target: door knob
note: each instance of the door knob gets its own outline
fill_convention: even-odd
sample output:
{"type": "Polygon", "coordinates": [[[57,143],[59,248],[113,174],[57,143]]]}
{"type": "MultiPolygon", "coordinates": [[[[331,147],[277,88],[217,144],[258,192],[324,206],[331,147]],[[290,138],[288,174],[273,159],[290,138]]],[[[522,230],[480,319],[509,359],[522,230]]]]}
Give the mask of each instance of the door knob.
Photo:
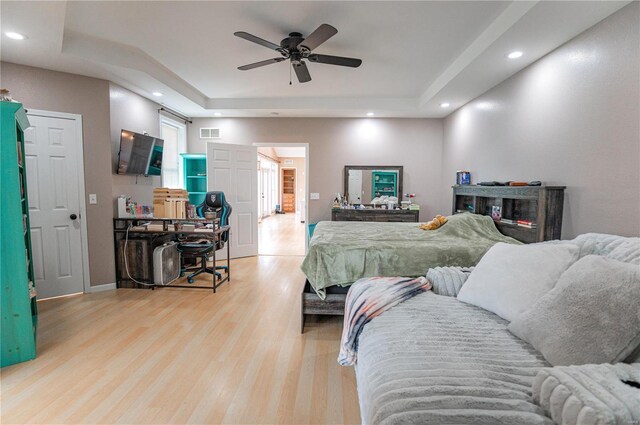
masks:
{"type": "Polygon", "coordinates": [[[72,220],[76,220],[78,217],[77,215],[72,213],[70,216],[71,221],[72,220]]]}

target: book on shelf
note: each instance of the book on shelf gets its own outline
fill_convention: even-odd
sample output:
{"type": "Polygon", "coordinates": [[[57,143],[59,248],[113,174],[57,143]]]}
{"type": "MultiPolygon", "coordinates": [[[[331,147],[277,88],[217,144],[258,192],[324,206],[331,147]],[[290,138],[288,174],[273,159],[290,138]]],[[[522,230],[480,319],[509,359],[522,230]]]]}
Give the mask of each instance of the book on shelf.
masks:
{"type": "Polygon", "coordinates": [[[17,144],[17,156],[18,164],[21,168],[23,165],[23,160],[22,145],[19,141],[17,144]]]}
{"type": "Polygon", "coordinates": [[[29,281],[28,286],[29,290],[29,294],[30,298],[33,298],[37,296],[37,291],[32,281],[29,281]]]}
{"type": "Polygon", "coordinates": [[[535,228],[538,226],[534,222],[526,220],[517,220],[516,223],[518,226],[530,228],[535,228]]]}

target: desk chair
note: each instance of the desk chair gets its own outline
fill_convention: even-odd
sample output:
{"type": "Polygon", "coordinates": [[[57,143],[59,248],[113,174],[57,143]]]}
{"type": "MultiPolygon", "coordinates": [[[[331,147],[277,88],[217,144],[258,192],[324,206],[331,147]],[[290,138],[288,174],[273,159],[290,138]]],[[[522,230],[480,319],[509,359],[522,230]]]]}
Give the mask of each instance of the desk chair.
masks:
{"type": "MultiPolygon", "coordinates": [[[[187,277],[189,283],[193,283],[194,277],[202,273],[208,273],[212,274],[220,280],[223,276],[215,270],[223,270],[228,273],[228,268],[225,266],[219,266],[207,267],[207,261],[213,251],[222,249],[228,241],[229,232],[224,232],[221,236],[215,243],[207,242],[195,243],[197,242],[183,242],[178,244],[178,249],[181,253],[183,259],[200,259],[200,267],[187,277]]],[[[196,212],[200,217],[204,217],[204,212],[215,212],[221,226],[227,226],[232,209],[231,205],[227,202],[223,191],[211,191],[206,194],[205,199],[200,205],[196,207],[196,212]]],[[[182,271],[185,271],[184,265],[182,271]]]]}

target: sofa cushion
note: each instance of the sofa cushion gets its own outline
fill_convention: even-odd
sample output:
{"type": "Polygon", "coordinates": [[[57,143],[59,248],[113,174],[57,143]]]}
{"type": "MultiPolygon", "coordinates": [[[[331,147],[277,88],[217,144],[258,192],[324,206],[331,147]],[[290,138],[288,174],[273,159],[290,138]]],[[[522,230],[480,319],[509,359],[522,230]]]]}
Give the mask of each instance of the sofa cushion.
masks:
{"type": "Polygon", "coordinates": [[[599,256],[589,255],[578,261],[563,274],[553,290],[542,297],[527,311],[514,320],[509,326],[509,330],[517,336],[530,343],[553,365],[568,365],[594,363],[610,363],[622,361],[628,357],[640,343],[640,268],[635,265],[599,256]]]}
{"type": "Polygon", "coordinates": [[[570,244],[577,245],[580,249],[580,258],[589,255],[598,255],[603,256],[621,261],[640,265],[640,238],[636,237],[625,237],[617,235],[594,233],[586,233],[578,236],[572,240],[549,241],[548,243],[570,244]]]}
{"type": "Polygon", "coordinates": [[[538,299],[552,289],[563,272],[577,260],[580,248],[571,244],[547,244],[513,245],[502,243],[497,243],[485,254],[472,272],[458,295],[459,300],[488,310],[507,320],[511,321],[529,308],[538,299]]]}
{"type": "Polygon", "coordinates": [[[462,424],[475,425],[552,424],[532,398],[533,379],[540,369],[549,365],[544,358],[527,343],[507,331],[507,322],[491,312],[460,302],[455,297],[441,296],[427,291],[387,311],[374,319],[364,328],[359,340],[358,362],[356,366],[357,388],[360,400],[362,424],[462,424]]]}
{"type": "Polygon", "coordinates": [[[640,264],[640,238],[625,238],[625,240],[623,241],[610,252],[605,257],[609,258],[639,266],[640,264]]]}
{"type": "Polygon", "coordinates": [[[436,267],[434,268],[430,268],[427,272],[426,277],[431,283],[433,292],[440,295],[456,297],[470,274],[473,270],[473,267],[436,267]]]}

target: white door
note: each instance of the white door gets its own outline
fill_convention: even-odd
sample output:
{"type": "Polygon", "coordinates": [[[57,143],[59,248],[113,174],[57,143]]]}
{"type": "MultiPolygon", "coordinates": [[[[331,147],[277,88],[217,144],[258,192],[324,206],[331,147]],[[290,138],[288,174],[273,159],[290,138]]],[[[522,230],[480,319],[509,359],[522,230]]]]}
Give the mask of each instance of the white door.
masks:
{"type": "MultiPolygon", "coordinates": [[[[232,205],[232,213],[229,220],[231,228],[230,235],[230,253],[232,258],[258,255],[258,214],[257,159],[257,148],[252,146],[209,142],[207,146],[207,183],[208,191],[220,190],[224,192],[227,200],[232,205]]],[[[219,252],[221,257],[224,252],[219,252]]]]}
{"type": "Polygon", "coordinates": [[[270,178],[269,169],[263,168],[261,171],[262,176],[261,180],[262,184],[262,191],[260,200],[262,205],[261,208],[261,212],[262,218],[267,218],[270,214],[270,207],[269,209],[270,201],[270,186],[269,188],[270,178]]]}
{"type": "Polygon", "coordinates": [[[25,131],[25,162],[27,174],[28,197],[35,280],[35,285],[40,299],[82,292],[84,288],[83,273],[83,255],[81,223],[85,218],[80,216],[80,191],[79,168],[83,165],[78,153],[79,122],[73,119],[44,116],[30,113],[29,118],[32,127],[25,131]]]}

